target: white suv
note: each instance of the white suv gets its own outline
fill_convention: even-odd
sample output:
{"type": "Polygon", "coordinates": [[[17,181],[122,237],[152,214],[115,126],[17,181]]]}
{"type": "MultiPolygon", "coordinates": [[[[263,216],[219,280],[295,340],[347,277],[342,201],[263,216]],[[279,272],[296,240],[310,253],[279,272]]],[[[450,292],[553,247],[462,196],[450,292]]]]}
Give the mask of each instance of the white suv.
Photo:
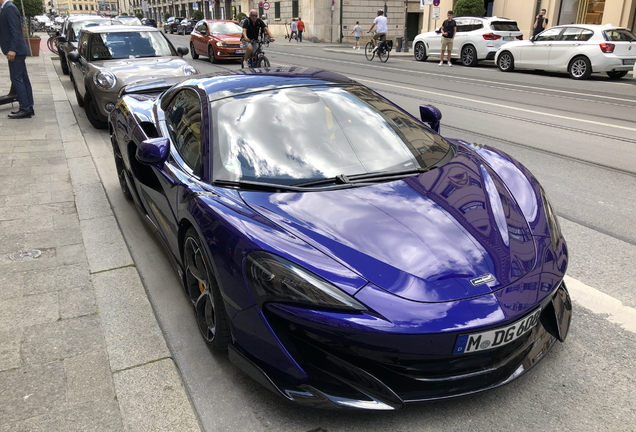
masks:
{"type": "MultiPolygon", "coordinates": [[[[457,26],[451,55],[452,59],[460,59],[464,66],[476,66],[480,60],[493,60],[497,51],[505,43],[517,40],[523,40],[523,34],[519,30],[516,22],[507,18],[491,17],[459,17],[455,19],[457,26]]],[[[434,31],[419,34],[414,41],[414,55],[416,60],[425,61],[429,56],[440,57],[441,45],[441,26],[434,31]]]]}

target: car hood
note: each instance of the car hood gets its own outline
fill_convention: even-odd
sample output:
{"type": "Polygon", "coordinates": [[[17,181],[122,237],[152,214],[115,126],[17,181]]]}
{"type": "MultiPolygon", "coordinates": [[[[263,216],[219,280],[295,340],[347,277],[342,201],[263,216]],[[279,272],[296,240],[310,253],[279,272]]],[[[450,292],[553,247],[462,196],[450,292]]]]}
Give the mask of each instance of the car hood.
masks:
{"type": "Polygon", "coordinates": [[[227,43],[238,44],[241,42],[240,39],[242,35],[240,34],[226,34],[216,33],[211,35],[211,37],[216,39],[221,40],[227,43]]]}
{"type": "Polygon", "coordinates": [[[93,62],[96,67],[100,67],[108,70],[115,74],[118,80],[127,83],[143,79],[151,79],[156,77],[179,76],[184,76],[182,66],[189,64],[180,57],[154,57],[152,58],[136,58],[117,60],[108,60],[93,62]]]}
{"type": "Polygon", "coordinates": [[[527,223],[513,197],[493,171],[477,155],[461,151],[451,162],[432,171],[408,179],[358,188],[306,193],[275,193],[242,192],[241,196],[248,205],[282,227],[340,262],[384,290],[410,300],[426,302],[454,301],[491,293],[517,280],[532,268],[536,257],[534,242],[527,223]]]}

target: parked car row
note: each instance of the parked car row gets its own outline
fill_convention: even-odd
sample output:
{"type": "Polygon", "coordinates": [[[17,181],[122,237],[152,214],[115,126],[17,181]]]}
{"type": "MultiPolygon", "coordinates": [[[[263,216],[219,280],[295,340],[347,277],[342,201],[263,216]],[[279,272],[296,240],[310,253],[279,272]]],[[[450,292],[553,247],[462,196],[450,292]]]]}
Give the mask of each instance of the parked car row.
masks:
{"type": "MultiPolygon", "coordinates": [[[[455,19],[457,25],[451,57],[458,60],[465,66],[476,66],[480,60],[494,60],[501,71],[509,72],[515,69],[530,69],[569,73],[573,79],[588,79],[592,73],[605,73],[612,79],[623,78],[636,62],[636,38],[629,29],[610,25],[574,24],[552,27],[525,41],[515,21],[497,17],[460,17],[455,19]]],[[[425,61],[430,56],[439,58],[441,53],[441,27],[434,31],[423,33],[417,36],[414,41],[414,58],[419,61],[425,61]]]]}

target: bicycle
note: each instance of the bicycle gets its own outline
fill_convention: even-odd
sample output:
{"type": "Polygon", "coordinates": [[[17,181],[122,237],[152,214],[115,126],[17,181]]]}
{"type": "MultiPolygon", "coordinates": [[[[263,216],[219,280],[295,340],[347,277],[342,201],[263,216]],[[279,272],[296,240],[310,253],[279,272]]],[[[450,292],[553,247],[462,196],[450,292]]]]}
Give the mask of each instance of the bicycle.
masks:
{"type": "Polygon", "coordinates": [[[385,41],[378,41],[377,50],[374,49],[375,47],[372,41],[368,42],[365,47],[365,55],[368,61],[372,61],[377,53],[379,59],[383,62],[387,62],[392,48],[392,40],[387,40],[385,41]]]}
{"type": "MultiPolygon", "coordinates": [[[[252,68],[270,67],[271,66],[270,62],[263,52],[264,40],[257,40],[258,47],[252,54],[248,61],[249,67],[252,68]]],[[[269,46],[269,41],[267,43],[269,46]]],[[[243,64],[243,62],[240,63],[243,64]]],[[[244,66],[241,67],[244,68],[244,66]]]]}

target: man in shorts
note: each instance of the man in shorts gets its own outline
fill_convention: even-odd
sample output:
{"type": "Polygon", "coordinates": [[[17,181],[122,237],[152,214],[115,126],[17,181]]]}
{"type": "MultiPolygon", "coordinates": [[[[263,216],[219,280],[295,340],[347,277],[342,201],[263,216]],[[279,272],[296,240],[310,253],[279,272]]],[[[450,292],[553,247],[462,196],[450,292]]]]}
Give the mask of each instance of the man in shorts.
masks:
{"type": "Polygon", "coordinates": [[[359,21],[356,21],[356,25],[351,33],[352,34],[354,35],[356,43],[353,49],[360,49],[360,39],[362,35],[363,30],[359,23],[359,21]]]}
{"type": "Polygon", "coordinates": [[[384,10],[377,10],[377,16],[374,21],[367,33],[370,33],[377,24],[377,29],[372,39],[374,46],[375,46],[374,51],[377,50],[377,42],[378,40],[382,41],[386,40],[386,35],[388,31],[387,19],[384,15],[384,10]]]}
{"type": "Polygon", "coordinates": [[[453,46],[453,42],[456,31],[456,23],[453,18],[453,10],[447,12],[447,18],[442,24],[441,30],[442,34],[441,49],[441,53],[440,62],[438,66],[442,66],[444,59],[444,53],[445,49],[448,53],[447,58],[447,63],[449,67],[452,67],[451,58],[451,53],[453,46]]]}
{"type": "Polygon", "coordinates": [[[248,17],[243,24],[243,28],[242,39],[246,42],[247,46],[243,61],[243,68],[249,68],[249,60],[253,52],[257,51],[259,46],[258,42],[261,31],[262,32],[266,33],[270,41],[274,42],[274,38],[270,32],[269,28],[265,24],[259,17],[257,9],[251,9],[248,17]]]}

